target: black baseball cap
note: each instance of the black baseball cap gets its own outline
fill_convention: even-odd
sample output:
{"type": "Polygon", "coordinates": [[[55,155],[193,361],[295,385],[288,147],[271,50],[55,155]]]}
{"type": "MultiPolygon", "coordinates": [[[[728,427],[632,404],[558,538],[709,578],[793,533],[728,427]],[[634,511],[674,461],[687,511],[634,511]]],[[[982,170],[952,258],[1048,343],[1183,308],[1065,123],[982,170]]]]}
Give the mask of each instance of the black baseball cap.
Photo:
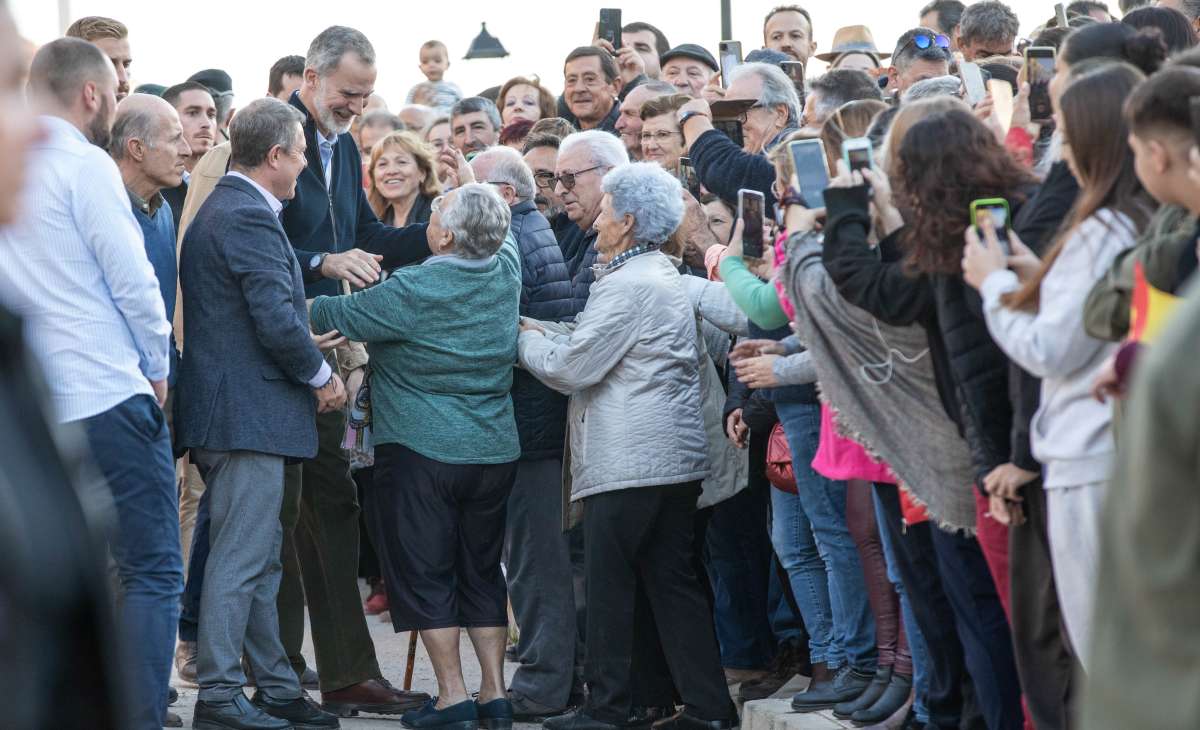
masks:
{"type": "Polygon", "coordinates": [[[232,79],[228,73],[219,69],[207,69],[198,72],[189,77],[188,81],[199,83],[207,87],[217,94],[223,94],[232,93],[232,79]]]}

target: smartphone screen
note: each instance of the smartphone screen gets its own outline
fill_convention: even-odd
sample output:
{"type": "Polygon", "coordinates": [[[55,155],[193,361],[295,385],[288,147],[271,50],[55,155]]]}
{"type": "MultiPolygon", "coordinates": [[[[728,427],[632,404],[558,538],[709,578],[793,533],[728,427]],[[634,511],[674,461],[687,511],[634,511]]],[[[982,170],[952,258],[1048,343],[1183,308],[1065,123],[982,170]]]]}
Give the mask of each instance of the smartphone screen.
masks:
{"type": "Polygon", "coordinates": [[[1009,225],[1009,210],[1007,204],[999,203],[975,206],[973,216],[975,225],[979,227],[985,219],[990,219],[998,240],[1006,254],[1011,254],[1011,246],[1007,237],[1007,232],[1009,225]]]}
{"type": "Polygon", "coordinates": [[[679,157],[678,178],[682,186],[698,201],[701,197],[702,193],[701,188],[701,183],[694,167],[688,157],[679,157]]]}
{"type": "Polygon", "coordinates": [[[788,143],[800,188],[799,191],[806,207],[810,209],[824,207],[824,192],[829,183],[827,164],[823,146],[820,140],[802,140],[788,143]]]}
{"type": "Polygon", "coordinates": [[[851,172],[872,167],[872,158],[870,146],[855,146],[857,147],[847,148],[846,152],[849,168],[851,172]]]}
{"type": "Polygon", "coordinates": [[[1055,74],[1055,49],[1051,47],[1031,47],[1026,50],[1026,56],[1030,86],[1030,95],[1029,100],[1031,117],[1032,121],[1042,122],[1047,121],[1052,117],[1053,112],[1049,95],[1048,84],[1055,74]]]}
{"type": "Polygon", "coordinates": [[[621,49],[622,37],[621,9],[603,8],[600,11],[599,38],[609,41],[612,45],[614,49],[621,49]]]}
{"type": "Polygon", "coordinates": [[[743,146],[744,142],[742,123],[735,119],[727,119],[721,120],[715,119],[712,121],[714,128],[726,135],[739,147],[743,146]]]}
{"type": "Polygon", "coordinates": [[[966,91],[968,103],[974,106],[985,100],[986,90],[981,70],[977,64],[969,62],[963,62],[959,67],[961,77],[966,91]]]}
{"type": "Polygon", "coordinates": [[[727,89],[730,74],[736,67],[742,63],[742,50],[740,41],[721,41],[719,47],[721,78],[722,87],[727,89]]]}
{"type": "Polygon", "coordinates": [[[743,253],[745,257],[762,259],[763,255],[763,220],[764,196],[760,192],[743,189],[739,191],[739,216],[743,221],[743,231],[742,235],[743,253]]]}

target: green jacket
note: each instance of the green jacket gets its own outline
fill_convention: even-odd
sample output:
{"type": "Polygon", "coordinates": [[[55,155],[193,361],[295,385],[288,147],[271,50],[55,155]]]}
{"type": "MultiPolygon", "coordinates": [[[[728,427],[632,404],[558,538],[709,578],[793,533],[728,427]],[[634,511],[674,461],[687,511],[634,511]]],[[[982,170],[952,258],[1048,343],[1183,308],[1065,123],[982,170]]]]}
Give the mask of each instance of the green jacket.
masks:
{"type": "Polygon", "coordinates": [[[1177,206],[1163,205],[1154,215],[1134,247],[1119,254],[1112,264],[1107,274],[1094,285],[1085,303],[1084,326],[1090,336],[1107,341],[1121,341],[1127,336],[1130,325],[1130,315],[1134,284],[1135,263],[1141,263],[1148,281],[1152,286],[1167,292],[1174,292],[1180,283],[1175,275],[1182,250],[1195,243],[1196,218],[1185,209],[1177,206]]]}

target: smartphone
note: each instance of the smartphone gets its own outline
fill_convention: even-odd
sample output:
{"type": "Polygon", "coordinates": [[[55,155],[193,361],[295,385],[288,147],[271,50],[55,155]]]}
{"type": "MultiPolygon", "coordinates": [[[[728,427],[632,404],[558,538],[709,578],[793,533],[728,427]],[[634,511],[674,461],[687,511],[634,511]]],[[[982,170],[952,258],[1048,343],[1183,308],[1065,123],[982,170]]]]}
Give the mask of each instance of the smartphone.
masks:
{"type": "Polygon", "coordinates": [[[744,257],[759,259],[763,258],[764,249],[763,244],[763,219],[765,198],[761,192],[741,188],[738,192],[738,216],[743,222],[742,240],[744,257]]]}
{"type": "Polygon", "coordinates": [[[689,157],[680,157],[677,173],[677,176],[683,188],[686,190],[699,202],[702,194],[700,179],[689,157]]]}
{"type": "Polygon", "coordinates": [[[981,69],[977,64],[970,62],[964,62],[959,65],[959,71],[966,93],[968,103],[973,107],[980,103],[986,98],[987,92],[981,69]]]}
{"type": "Polygon", "coordinates": [[[725,40],[719,43],[719,61],[721,76],[721,83],[723,89],[728,87],[730,73],[743,62],[741,41],[725,40]]]}
{"type": "Polygon", "coordinates": [[[861,169],[874,167],[872,145],[868,137],[846,139],[842,145],[842,154],[848,170],[852,172],[861,169]]]}
{"type": "Polygon", "coordinates": [[[804,201],[805,207],[811,209],[824,207],[824,192],[829,183],[829,178],[826,154],[821,140],[817,139],[790,141],[789,148],[799,185],[799,192],[804,201]]]}
{"type": "Polygon", "coordinates": [[[1198,146],[1200,146],[1200,96],[1195,96],[1190,98],[1190,109],[1192,130],[1198,146]]]}
{"type": "Polygon", "coordinates": [[[1069,19],[1065,8],[1062,3],[1055,4],[1056,25],[1061,28],[1065,28],[1069,27],[1069,19]]]}
{"type": "Polygon", "coordinates": [[[599,19],[598,37],[610,42],[614,49],[620,49],[622,42],[622,24],[621,20],[622,12],[620,9],[607,8],[601,8],[599,19]]]}
{"type": "Polygon", "coordinates": [[[1007,255],[1011,255],[1011,245],[1007,236],[1010,220],[1010,211],[1008,202],[1001,198],[976,199],[970,203],[970,215],[971,225],[979,229],[981,221],[986,217],[990,218],[1000,244],[1007,255]]]}
{"type": "Polygon", "coordinates": [[[805,63],[798,61],[787,61],[779,64],[780,67],[791,80],[798,94],[802,95],[805,88],[805,63]]]}
{"type": "Polygon", "coordinates": [[[1014,104],[1012,86],[1006,81],[1002,79],[992,79],[987,82],[987,87],[992,97],[994,113],[999,121],[1006,135],[1011,125],[1014,104]]]}
{"type": "Polygon", "coordinates": [[[712,121],[714,128],[726,135],[739,147],[744,146],[744,140],[742,123],[736,119],[715,119],[712,121]]]}
{"type": "Polygon", "coordinates": [[[1031,120],[1035,122],[1044,122],[1050,120],[1053,114],[1049,93],[1048,84],[1055,74],[1055,48],[1031,46],[1025,50],[1025,58],[1030,91],[1029,99],[1031,120]]]}

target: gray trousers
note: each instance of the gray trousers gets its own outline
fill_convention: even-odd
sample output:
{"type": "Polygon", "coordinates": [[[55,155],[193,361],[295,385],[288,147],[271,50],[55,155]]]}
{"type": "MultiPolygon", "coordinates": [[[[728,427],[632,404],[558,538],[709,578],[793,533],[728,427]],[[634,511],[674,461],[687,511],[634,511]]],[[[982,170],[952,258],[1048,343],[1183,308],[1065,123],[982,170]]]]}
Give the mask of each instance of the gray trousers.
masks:
{"type": "Polygon", "coordinates": [[[520,664],[510,684],[512,690],[550,708],[566,708],[575,680],[576,662],[581,653],[569,540],[562,530],[562,460],[556,458],[519,462],[515,481],[508,500],[507,523],[508,556],[507,579],[510,599],[520,634],[517,651],[520,664]]]}
{"type": "Polygon", "coordinates": [[[200,701],[225,702],[241,691],[246,680],[240,664],[243,650],[257,679],[258,687],[271,698],[285,700],[300,697],[301,689],[280,640],[276,601],[281,573],[282,526],[278,518],[283,496],[284,457],[246,451],[212,451],[192,448],[191,453],[210,494],[210,555],[205,571],[199,625],[197,667],[200,701]]]}

